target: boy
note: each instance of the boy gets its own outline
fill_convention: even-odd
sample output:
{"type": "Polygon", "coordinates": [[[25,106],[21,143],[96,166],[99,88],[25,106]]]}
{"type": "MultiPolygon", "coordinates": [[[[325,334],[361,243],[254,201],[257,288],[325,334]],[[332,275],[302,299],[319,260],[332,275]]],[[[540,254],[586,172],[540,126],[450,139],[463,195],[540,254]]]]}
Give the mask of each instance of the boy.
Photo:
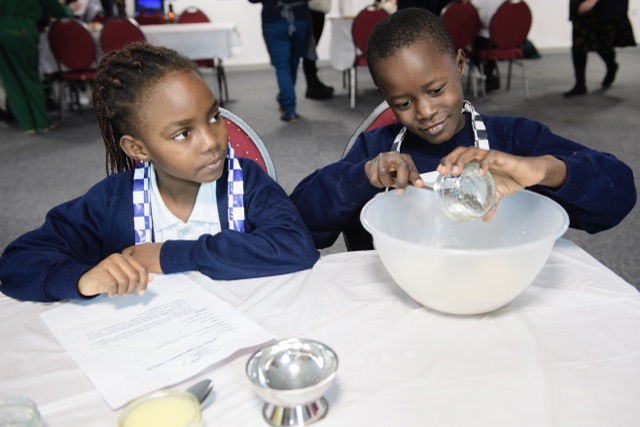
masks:
{"type": "Polygon", "coordinates": [[[463,51],[456,51],[446,30],[438,17],[422,8],[402,9],[387,17],[375,27],[368,42],[367,61],[373,79],[400,122],[361,134],[352,148],[343,159],[316,171],[302,181],[290,195],[311,232],[318,249],[332,245],[342,230],[349,236],[349,249],[372,249],[371,239],[359,223],[359,212],[365,203],[388,186],[401,190],[411,184],[419,187],[424,185],[420,174],[436,170],[441,174],[459,175],[465,164],[471,161],[480,161],[481,173],[490,170],[496,182],[497,206],[482,219],[489,221],[504,196],[526,188],[549,197],[561,204],[569,214],[571,227],[593,233],[610,228],[619,223],[636,204],[636,190],[630,168],[610,154],[595,151],[552,133],[547,126],[526,118],[478,115],[469,102],[464,101],[462,86],[465,64],[463,51]]]}

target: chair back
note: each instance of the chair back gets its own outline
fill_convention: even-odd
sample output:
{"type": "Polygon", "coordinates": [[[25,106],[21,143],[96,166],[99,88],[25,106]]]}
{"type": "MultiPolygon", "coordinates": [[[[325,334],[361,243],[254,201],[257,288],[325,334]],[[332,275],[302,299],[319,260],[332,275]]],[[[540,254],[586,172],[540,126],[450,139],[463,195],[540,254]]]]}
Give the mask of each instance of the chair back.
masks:
{"type": "Polygon", "coordinates": [[[477,9],[472,3],[463,3],[459,1],[453,1],[446,6],[442,11],[440,17],[454,44],[457,49],[465,49],[473,42],[479,30],[481,25],[477,9]]]}
{"type": "Polygon", "coordinates": [[[220,112],[225,122],[229,136],[230,143],[238,157],[248,158],[256,162],[276,181],[276,175],[275,168],[267,149],[262,140],[252,127],[248,125],[245,121],[235,114],[224,108],[220,108],[220,112]]]}
{"type": "Polygon", "coordinates": [[[489,29],[491,40],[497,49],[508,49],[521,48],[530,30],[532,23],[532,14],[526,2],[518,0],[507,0],[497,9],[491,20],[489,29]]]}
{"type": "Polygon", "coordinates": [[[177,21],[179,24],[184,23],[199,23],[210,22],[209,17],[201,10],[196,7],[188,7],[179,16],[177,21]]]}
{"type": "Polygon", "coordinates": [[[109,18],[105,23],[100,36],[100,41],[103,52],[106,53],[112,50],[120,49],[134,42],[145,41],[146,37],[140,28],[137,22],[128,18],[123,18],[116,17],[112,18],[109,18]]]}
{"type": "Polygon", "coordinates": [[[157,10],[145,11],[144,10],[134,19],[141,25],[156,25],[167,24],[167,21],[163,13],[157,10]]]}
{"type": "Polygon", "coordinates": [[[58,62],[62,65],[71,70],[83,70],[92,68],[96,58],[96,47],[93,37],[88,29],[83,23],[76,19],[72,18],[63,18],[53,22],[49,30],[48,39],[52,53],[58,62]]]}
{"type": "Polygon", "coordinates": [[[366,65],[366,49],[368,40],[371,33],[376,24],[386,17],[388,14],[385,10],[367,7],[360,11],[354,18],[352,26],[352,36],[356,50],[356,65],[366,65]]]}
{"type": "Polygon", "coordinates": [[[343,159],[355,142],[358,136],[363,132],[368,131],[397,122],[398,120],[386,101],[383,101],[367,116],[353,133],[343,151],[342,157],[343,159]]]}

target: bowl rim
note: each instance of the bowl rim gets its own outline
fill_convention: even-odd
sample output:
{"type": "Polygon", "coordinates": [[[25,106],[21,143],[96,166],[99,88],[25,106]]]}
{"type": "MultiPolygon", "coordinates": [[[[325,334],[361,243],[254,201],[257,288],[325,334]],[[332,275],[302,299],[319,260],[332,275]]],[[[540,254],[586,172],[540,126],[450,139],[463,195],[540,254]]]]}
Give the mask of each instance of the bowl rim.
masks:
{"type": "Polygon", "coordinates": [[[302,391],[314,389],[333,381],[336,377],[339,366],[339,359],[336,352],[330,347],[322,342],[316,340],[304,338],[284,338],[270,341],[259,348],[250,355],[245,365],[245,372],[251,384],[257,388],[263,390],[269,390],[276,391],[287,394],[288,393],[299,393],[302,391]],[[278,389],[270,387],[258,382],[254,381],[254,377],[250,369],[254,360],[260,355],[268,349],[290,341],[295,341],[299,343],[317,345],[327,350],[332,356],[335,368],[327,376],[317,383],[311,386],[295,389],[278,389]]]}
{"type": "MultiPolygon", "coordinates": [[[[403,240],[381,231],[375,230],[376,234],[380,235],[384,238],[403,245],[429,252],[437,252],[440,254],[448,254],[456,256],[482,255],[503,252],[507,247],[479,249],[471,251],[468,249],[426,246],[422,244],[403,240]]],[[[515,194],[526,192],[535,197],[544,199],[556,208],[560,213],[563,220],[561,224],[553,233],[529,242],[517,244],[508,247],[508,250],[519,251],[527,250],[532,246],[536,246],[545,241],[550,241],[554,242],[564,234],[569,227],[570,221],[567,212],[559,203],[547,196],[534,192],[530,190],[524,189],[515,194]]],[[[375,201],[379,197],[396,192],[398,190],[392,190],[387,192],[381,192],[377,194],[364,205],[360,213],[360,220],[363,226],[372,236],[375,248],[375,243],[376,237],[372,231],[373,227],[365,217],[365,212],[375,201]]],[[[412,187],[408,187],[406,191],[412,187]]]]}

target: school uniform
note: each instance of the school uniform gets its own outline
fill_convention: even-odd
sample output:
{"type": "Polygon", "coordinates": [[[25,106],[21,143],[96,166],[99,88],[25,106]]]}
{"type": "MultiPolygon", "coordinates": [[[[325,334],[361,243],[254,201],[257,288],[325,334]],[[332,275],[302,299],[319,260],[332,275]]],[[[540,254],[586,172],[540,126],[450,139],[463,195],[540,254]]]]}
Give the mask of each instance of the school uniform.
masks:
{"type": "MultiPolygon", "coordinates": [[[[78,280],[86,272],[111,254],[120,253],[127,247],[134,245],[133,172],[129,171],[109,176],[89,190],[85,195],[52,209],[48,214],[43,226],[22,236],[8,246],[0,259],[0,291],[11,297],[24,300],[47,301],[84,298],[77,291],[78,280]]],[[[169,239],[164,242],[160,254],[160,265],[165,274],[192,271],[198,271],[214,279],[230,280],[290,273],[312,267],[320,256],[298,213],[282,188],[263,171],[259,165],[247,159],[238,159],[242,168],[244,192],[244,232],[230,230],[228,218],[227,167],[215,184],[216,212],[210,213],[218,219],[220,231],[216,234],[205,234],[195,239],[169,239]]],[[[201,206],[196,206],[193,212],[202,212],[201,206]]],[[[165,225],[170,221],[159,221],[165,225]]],[[[157,205],[151,208],[159,211],[157,205]]]]}
{"type": "MultiPolygon", "coordinates": [[[[567,180],[558,190],[542,186],[535,186],[528,189],[549,197],[562,205],[569,215],[571,227],[593,233],[610,228],[617,224],[630,212],[636,201],[636,191],[631,169],[611,154],[596,151],[554,134],[546,125],[526,118],[480,115],[485,127],[491,149],[525,157],[551,155],[564,161],[567,166],[567,180]]],[[[364,204],[384,189],[375,188],[367,178],[364,167],[365,163],[381,153],[389,151],[402,126],[398,123],[362,133],[342,160],[317,170],[299,183],[290,196],[312,234],[317,248],[330,247],[346,227],[360,236],[366,236],[367,241],[355,246],[360,249],[372,248],[370,237],[360,224],[359,214],[364,204]]],[[[435,171],[442,158],[459,146],[474,146],[472,121],[466,112],[467,117],[464,129],[442,144],[434,145],[407,131],[400,151],[411,156],[420,173],[435,171]]]]}

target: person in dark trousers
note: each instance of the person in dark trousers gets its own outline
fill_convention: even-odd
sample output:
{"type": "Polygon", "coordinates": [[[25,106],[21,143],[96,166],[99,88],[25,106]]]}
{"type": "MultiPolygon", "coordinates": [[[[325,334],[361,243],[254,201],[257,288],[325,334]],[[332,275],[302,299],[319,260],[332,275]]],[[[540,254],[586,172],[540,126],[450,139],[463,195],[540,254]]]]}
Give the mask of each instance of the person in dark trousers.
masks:
{"type": "Polygon", "coordinates": [[[586,75],[587,58],[590,51],[595,51],[606,64],[606,73],[601,85],[602,89],[608,89],[614,81],[620,65],[616,61],[615,47],[636,46],[633,30],[627,15],[628,9],[628,0],[570,0],[570,13],[569,17],[572,23],[572,59],[575,76],[575,83],[573,88],[562,95],[566,97],[573,97],[587,94],[586,75]]]}
{"type": "Polygon", "coordinates": [[[326,85],[318,78],[317,58],[315,54],[315,46],[318,44],[324,28],[326,12],[312,9],[312,5],[309,5],[310,17],[310,33],[312,37],[310,40],[311,47],[303,58],[303,69],[307,84],[306,97],[310,99],[319,100],[329,99],[333,96],[334,88],[326,85]]]}

